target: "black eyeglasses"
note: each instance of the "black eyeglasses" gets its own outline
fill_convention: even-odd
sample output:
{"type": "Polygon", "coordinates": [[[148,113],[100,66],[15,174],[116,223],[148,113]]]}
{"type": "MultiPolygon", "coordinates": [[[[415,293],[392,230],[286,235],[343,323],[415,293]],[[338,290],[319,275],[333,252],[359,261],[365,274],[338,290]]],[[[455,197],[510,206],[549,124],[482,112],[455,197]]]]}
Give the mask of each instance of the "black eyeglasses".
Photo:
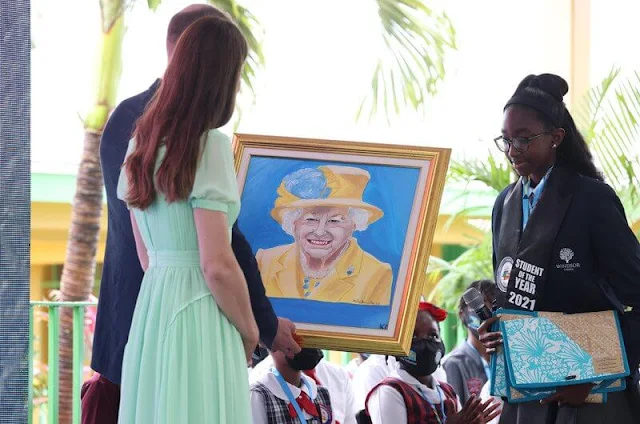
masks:
{"type": "Polygon", "coordinates": [[[503,136],[499,136],[494,139],[494,141],[498,149],[502,152],[507,152],[512,145],[517,152],[523,153],[527,151],[529,147],[531,141],[538,138],[551,133],[553,131],[546,131],[530,137],[518,137],[511,139],[506,138],[503,136]]]}

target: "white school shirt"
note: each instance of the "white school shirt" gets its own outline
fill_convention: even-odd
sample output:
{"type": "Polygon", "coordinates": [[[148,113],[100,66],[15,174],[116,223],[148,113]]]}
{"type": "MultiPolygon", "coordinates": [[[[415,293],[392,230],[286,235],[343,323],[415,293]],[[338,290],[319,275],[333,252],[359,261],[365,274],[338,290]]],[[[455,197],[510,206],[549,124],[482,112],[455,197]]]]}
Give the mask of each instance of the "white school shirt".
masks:
{"type": "MultiPolygon", "coordinates": [[[[395,357],[391,356],[385,361],[385,355],[370,355],[355,371],[352,378],[352,384],[354,395],[356,413],[365,408],[365,400],[370,391],[378,384],[392,373],[400,369],[399,364],[395,357]]],[[[440,365],[433,374],[435,380],[443,382],[447,382],[446,373],[440,365]]]]}
{"type": "MultiPolygon", "coordinates": [[[[407,424],[407,409],[403,398],[399,391],[387,385],[378,387],[371,395],[368,404],[368,411],[373,424],[407,424]]],[[[422,392],[422,394],[440,411],[440,402],[445,400],[444,391],[441,396],[438,391],[439,383],[434,376],[431,388],[423,384],[404,370],[399,369],[390,373],[390,377],[398,379],[408,384],[418,393],[422,392]]],[[[457,406],[457,410],[461,409],[458,398],[457,406]]]]}
{"type": "Polygon", "coordinates": [[[362,363],[363,362],[362,358],[358,357],[357,358],[353,358],[344,368],[351,378],[352,378],[354,374],[357,369],[362,363]]]}
{"type": "Polygon", "coordinates": [[[390,374],[391,370],[383,355],[370,355],[355,371],[352,378],[352,385],[354,393],[355,406],[355,410],[359,411],[364,409],[366,398],[370,390],[390,374]]]}
{"type": "MultiPolygon", "coordinates": [[[[341,424],[356,424],[356,420],[355,416],[357,412],[354,408],[354,395],[350,378],[347,372],[338,366],[322,358],[314,370],[321,386],[326,388],[329,393],[331,404],[333,417],[335,421],[341,424]]],[[[261,381],[263,375],[268,374],[273,366],[273,358],[269,356],[257,364],[250,373],[249,378],[250,384],[256,381],[261,381]]]]}
{"type": "MultiPolygon", "coordinates": [[[[260,393],[250,391],[250,399],[252,411],[253,424],[268,424],[265,403],[260,393]]],[[[289,403],[290,401],[284,392],[276,377],[271,371],[262,375],[257,381],[265,385],[270,392],[275,396],[289,403]]],[[[309,396],[312,401],[317,397],[317,387],[314,381],[310,377],[302,376],[309,385],[312,393],[310,393],[306,385],[302,384],[300,388],[285,382],[291,391],[294,398],[298,398],[303,390],[309,396]]],[[[305,422],[313,418],[310,414],[303,410],[305,418],[305,422]]]]}

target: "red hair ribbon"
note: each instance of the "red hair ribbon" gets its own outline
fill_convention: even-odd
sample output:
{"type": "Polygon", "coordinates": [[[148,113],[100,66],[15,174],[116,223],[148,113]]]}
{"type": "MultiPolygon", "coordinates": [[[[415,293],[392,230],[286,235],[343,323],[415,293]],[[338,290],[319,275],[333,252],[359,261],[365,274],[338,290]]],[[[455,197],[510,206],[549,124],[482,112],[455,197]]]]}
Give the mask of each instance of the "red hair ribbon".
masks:
{"type": "Polygon", "coordinates": [[[428,312],[437,322],[441,322],[445,320],[447,316],[447,311],[432,304],[428,302],[421,301],[419,305],[419,310],[428,312]]]}

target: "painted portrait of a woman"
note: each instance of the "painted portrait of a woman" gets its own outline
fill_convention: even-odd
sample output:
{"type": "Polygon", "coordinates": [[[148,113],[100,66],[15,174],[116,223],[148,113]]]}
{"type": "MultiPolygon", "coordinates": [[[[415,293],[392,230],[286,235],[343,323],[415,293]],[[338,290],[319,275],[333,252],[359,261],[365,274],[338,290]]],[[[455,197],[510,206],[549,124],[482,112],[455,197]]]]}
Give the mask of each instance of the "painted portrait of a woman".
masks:
{"type": "Polygon", "coordinates": [[[335,165],[312,167],[303,168],[290,173],[284,177],[277,190],[277,197],[270,216],[293,238],[292,243],[258,250],[256,256],[268,297],[305,299],[329,302],[376,305],[389,305],[393,278],[391,266],[377,259],[359,246],[354,233],[365,231],[385,214],[379,208],[362,200],[363,193],[370,179],[370,173],[358,167],[335,165]]]}

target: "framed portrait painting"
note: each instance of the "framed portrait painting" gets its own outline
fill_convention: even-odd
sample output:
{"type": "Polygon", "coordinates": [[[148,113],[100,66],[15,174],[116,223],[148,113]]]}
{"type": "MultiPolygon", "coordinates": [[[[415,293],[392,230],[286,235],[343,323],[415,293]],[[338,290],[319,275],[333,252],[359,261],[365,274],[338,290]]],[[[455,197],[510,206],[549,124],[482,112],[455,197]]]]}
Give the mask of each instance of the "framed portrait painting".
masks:
{"type": "Polygon", "coordinates": [[[267,294],[278,316],[289,318],[296,324],[305,346],[336,350],[401,355],[409,352],[418,305],[426,278],[426,272],[450,155],[449,149],[240,134],[234,136],[235,159],[242,205],[238,224],[253,248],[267,294]]]}

